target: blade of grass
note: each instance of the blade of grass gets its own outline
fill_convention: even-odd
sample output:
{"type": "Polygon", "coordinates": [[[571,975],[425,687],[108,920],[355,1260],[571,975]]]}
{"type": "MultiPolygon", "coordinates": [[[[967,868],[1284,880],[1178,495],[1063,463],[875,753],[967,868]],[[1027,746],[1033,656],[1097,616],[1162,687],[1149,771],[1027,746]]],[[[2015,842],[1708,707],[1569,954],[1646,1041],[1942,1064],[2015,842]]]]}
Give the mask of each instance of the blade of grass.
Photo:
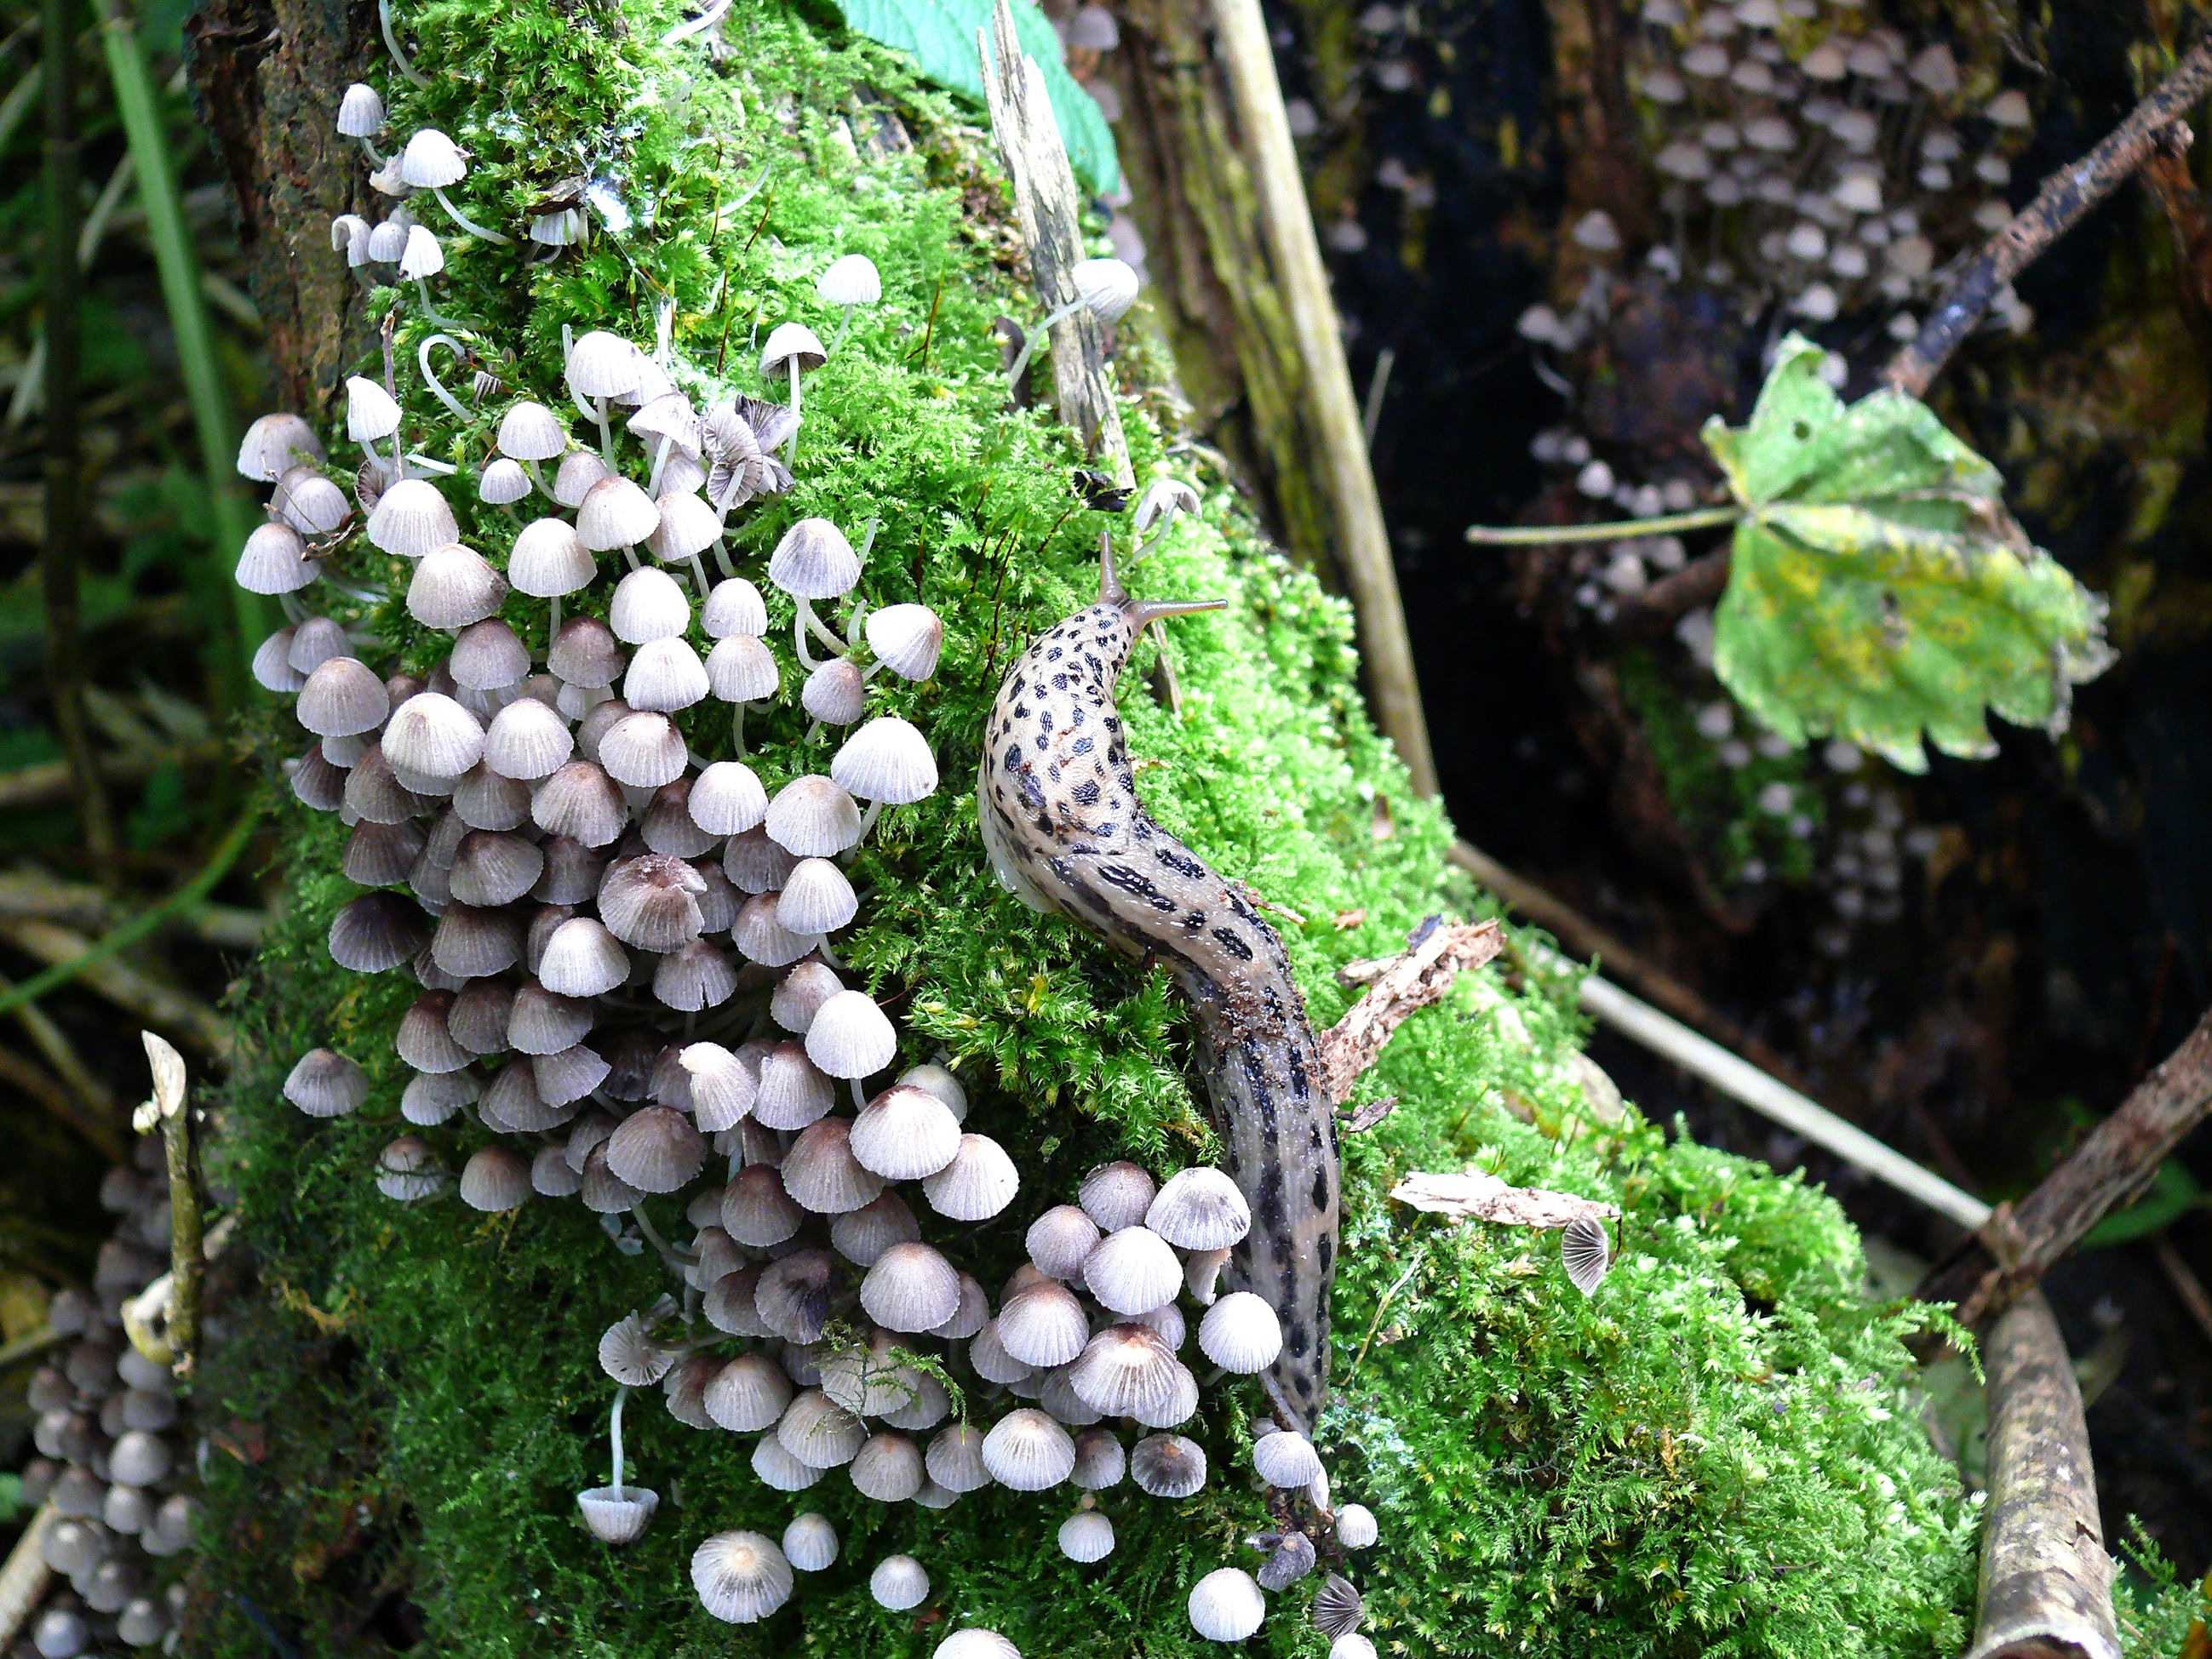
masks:
{"type": "Polygon", "coordinates": [[[44,0],[41,16],[46,120],[42,270],[45,355],[44,491],[40,575],[46,613],[46,678],[52,719],[70,774],[74,806],[85,849],[104,884],[112,886],[119,878],[113,826],[106,791],[92,750],[86,716],[80,630],[80,563],[85,519],[79,392],[81,328],[77,254],[81,221],[76,58],[79,0],[44,0]]]}
{"type": "Polygon", "coordinates": [[[231,582],[230,563],[252,527],[252,514],[234,474],[235,434],[200,288],[197,264],[170,164],[170,149],[156,94],[131,16],[124,0],[95,0],[104,52],[131,155],[198,440],[215,527],[215,560],[234,597],[235,647],[226,654],[225,681],[241,702],[248,694],[245,667],[268,626],[263,599],[231,582]]]}
{"type": "Polygon", "coordinates": [[[172,917],[203,901],[243,853],[266,805],[258,798],[236,820],[206,865],[184,884],[101,937],[75,958],[53,965],[0,994],[0,1016],[35,1000],[86,970],[145,939],[172,917]]]}

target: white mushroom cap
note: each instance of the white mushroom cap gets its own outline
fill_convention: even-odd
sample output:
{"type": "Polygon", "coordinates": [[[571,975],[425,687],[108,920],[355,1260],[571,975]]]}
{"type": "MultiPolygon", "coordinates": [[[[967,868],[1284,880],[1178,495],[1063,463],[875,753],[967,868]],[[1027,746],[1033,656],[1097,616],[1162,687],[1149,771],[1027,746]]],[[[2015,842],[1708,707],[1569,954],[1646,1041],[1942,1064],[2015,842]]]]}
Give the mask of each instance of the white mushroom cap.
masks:
{"type": "Polygon", "coordinates": [[[459,1196],[472,1208],[487,1212],[499,1212],[520,1207],[532,1194],[529,1163],[507,1146],[495,1145],[480,1148],[465,1164],[459,1184],[459,1196]]]}
{"type": "Polygon", "coordinates": [[[1335,1510],[1334,1534],[1338,1542],[1345,1548],[1357,1550],[1370,1547],[1376,1542],[1379,1531],[1376,1518],[1369,1509],[1358,1504],[1346,1504],[1335,1510]]]}
{"type": "Polygon", "coordinates": [[[1183,1368],[1158,1334],[1143,1325],[1131,1323],[1111,1326],[1093,1337],[1064,1375],[1075,1396],[1099,1414],[1113,1417],[1133,1417],[1148,1423],[1164,1415],[1179,1400],[1183,1368]]]}
{"type": "Polygon", "coordinates": [[[538,977],[545,988],[557,994],[579,997],[599,996],[621,986],[628,977],[629,963],[625,951],[603,923],[592,917],[580,916],[563,921],[549,939],[538,963],[538,977]]]}
{"type": "Polygon", "coordinates": [[[1073,1205],[1059,1205],[1047,1210],[1034,1221],[1025,1233],[1024,1245],[1030,1260],[1039,1272],[1054,1279],[1073,1279],[1083,1273],[1085,1261],[1099,1244],[1102,1235],[1099,1227],[1084,1210],[1073,1205]]]}
{"type": "Polygon", "coordinates": [[[1255,1444],[1253,1456],[1255,1469],[1269,1485],[1285,1488],[1304,1488],[1322,1473],[1322,1465],[1311,1443],[1304,1436],[1286,1429],[1263,1435],[1255,1444]]]}
{"type": "Polygon", "coordinates": [[[709,763],[694,781],[688,803],[692,819],[708,834],[722,836],[740,835],[757,826],[765,817],[769,799],[757,775],[742,762],[723,761],[709,763]]]}
{"type": "Polygon", "coordinates": [[[626,574],[617,585],[609,609],[608,623],[617,638],[630,645],[680,636],[688,630],[691,619],[690,603],[682,586],[665,570],[653,566],[644,566],[626,574]]]}
{"type": "Polygon", "coordinates": [[[841,1467],[850,1462],[867,1438],[866,1428],[857,1416],[826,1396],[819,1389],[807,1389],[795,1398],[778,1424],[775,1437],[799,1461],[818,1469],[841,1467]]]}
{"type": "Polygon", "coordinates": [[[865,680],[860,669],[846,657],[834,656],[823,660],[811,672],[802,690],[801,704],[805,712],[817,720],[833,726],[848,726],[858,720],[865,710],[865,680]]]}
{"type": "Polygon", "coordinates": [[[409,586],[406,602],[409,613],[426,627],[448,631],[457,630],[495,614],[507,591],[507,582],[479,555],[459,543],[450,543],[431,550],[417,563],[409,586]]]}
{"type": "Polygon", "coordinates": [[[767,338],[760,362],[760,373],[765,379],[783,377],[794,360],[802,372],[820,367],[827,359],[827,353],[817,336],[803,324],[790,320],[775,325],[767,338]]]}
{"type": "Polygon", "coordinates": [[[781,1545],[793,1568],[809,1572],[826,1570],[837,1558],[840,1540],[833,1525],[823,1516],[810,1510],[795,1517],[786,1528],[781,1545]]]}
{"type": "Polygon", "coordinates": [[[398,264],[399,275],[404,278],[412,280],[428,277],[442,272],[446,263],[441,246],[435,235],[420,223],[409,227],[398,264]]]}
{"type": "Polygon", "coordinates": [[[851,1133],[852,1151],[863,1166],[893,1182],[932,1176],[950,1165],[961,1149],[963,1136],[957,1121],[942,1102],[922,1090],[896,1084],[870,1101],[856,1115],[851,1133]]]}
{"type": "Polygon", "coordinates": [[[775,696],[780,684],[780,671],[773,655],[759,638],[740,632],[719,639],[705,661],[712,695],[726,702],[756,702],[775,696]]]}
{"type": "Polygon", "coordinates": [[[807,1057],[828,1076],[842,1079],[865,1078],[885,1067],[896,1052],[896,1033],[875,1001],[864,992],[848,990],[838,992],[819,1008],[805,1037],[807,1057]]]}
{"type": "Polygon", "coordinates": [[[823,1003],[845,987],[826,963],[809,957],[793,965],[778,981],[770,1003],[770,1017],[784,1029],[802,1036],[823,1003]]]}
{"type": "Polygon", "coordinates": [[[645,380],[646,359],[638,348],[630,342],[611,333],[595,330],[578,337],[571,346],[565,373],[568,384],[580,397],[612,399],[635,392],[645,380]]]}
{"type": "Polygon", "coordinates": [[[1078,1191],[1080,1206],[1103,1233],[1141,1224],[1157,1188],[1150,1175],[1139,1165],[1125,1159],[1097,1166],[1085,1176],[1078,1191]]]}
{"type": "Polygon", "coordinates": [[[1101,1491],[1111,1488],[1123,1479],[1128,1458],[1111,1430],[1097,1429],[1076,1437],[1077,1462],[1071,1477],[1073,1484],[1084,1491],[1101,1491]]]}
{"type": "Polygon", "coordinates": [[[2008,131],[2026,131],[2033,125],[2033,116],[2026,94],[2017,88],[2008,88],[1998,94],[1984,108],[1984,116],[1994,126],[2008,131]]]}
{"type": "Polygon", "coordinates": [[[1335,1637],[1328,1651],[1327,1659],[1376,1659],[1377,1650],[1370,1638],[1358,1631],[1350,1631],[1335,1637]]]}
{"type": "Polygon", "coordinates": [[[356,443],[388,437],[398,429],[402,415],[398,404],[381,385],[363,376],[355,375],[346,380],[348,437],[356,443]]]}
{"type": "Polygon", "coordinates": [[[870,612],[865,622],[865,635],[876,657],[899,677],[913,682],[927,681],[936,671],[941,653],[944,632],[942,621],[930,606],[905,602],[870,612]]]}
{"type": "Polygon", "coordinates": [[[723,522],[705,501],[694,493],[669,491],[659,497],[655,504],[659,521],[647,539],[646,546],[653,557],[668,562],[684,559],[712,547],[723,533],[723,522]]]}
{"type": "Polygon", "coordinates": [[[507,559],[507,577],[516,590],[536,598],[556,598],[575,592],[590,585],[597,574],[596,561],[568,521],[553,518],[541,518],[526,524],[518,534],[507,559]]]}
{"type": "Polygon", "coordinates": [[[1182,1285],[1182,1269],[1173,1249],[1159,1235],[1143,1226],[1130,1226],[1110,1234],[1086,1255],[1082,1269],[1085,1283],[1101,1304],[1115,1313],[1128,1316],[1147,1313],[1171,1302],[1182,1285]]]}
{"type": "Polygon", "coordinates": [[[830,777],[853,797],[891,805],[908,805],[925,799],[935,790],[939,781],[937,765],[926,737],[912,724],[896,716],[884,715],[868,721],[845,741],[831,761],[830,777]]]}
{"type": "Polygon", "coordinates": [[[459,540],[458,526],[449,506],[435,485],[427,479],[409,477],[394,483],[382,493],[370,514],[366,529],[369,541],[381,550],[407,558],[421,558],[434,549],[459,540]]]}
{"type": "Polygon", "coordinates": [[[939,1644],[933,1653],[932,1659],[1022,1659],[1018,1650],[1012,1642],[998,1632],[978,1627],[969,1627],[955,1632],[939,1644]]]}
{"type": "Polygon", "coordinates": [[[467,173],[467,155],[448,137],[437,129],[423,128],[411,137],[399,156],[400,179],[408,185],[417,188],[441,188],[458,183],[467,173]]]}
{"type": "Polygon", "coordinates": [[[478,482],[478,498],[491,505],[507,505],[527,497],[533,488],[528,475],[518,461],[501,456],[486,465],[478,482]]]}
{"type": "Polygon", "coordinates": [[[391,765],[431,780],[455,780],[482,757],[485,732],[474,715],[451,697],[426,690],[409,698],[391,716],[379,744],[391,765]]]}
{"type": "Polygon", "coordinates": [[[373,87],[356,82],[347,87],[342,97],[335,130],[343,137],[357,138],[373,137],[382,129],[386,117],[383,100],[373,87]]]}
{"type": "Polygon", "coordinates": [[[750,1461],[753,1471],[770,1489],[787,1492],[803,1491],[817,1483],[827,1471],[801,1462],[785,1448],[774,1432],[769,1432],[757,1442],[750,1461]]]}
{"type": "Polygon", "coordinates": [[[769,580],[781,590],[800,599],[817,600],[836,598],[850,591],[860,577],[860,558],[842,531],[828,519],[811,517],[799,520],[787,529],[769,556],[769,580]]]}
{"type": "Polygon", "coordinates": [[[825,304],[835,306],[874,305],[881,299],[881,277],[873,262],[863,254],[853,253],[840,257],[817,279],[816,295],[825,304]]]}
{"type": "Polygon", "coordinates": [[[1074,1465],[1074,1445],[1066,1429],[1043,1411],[1024,1407],[1009,1413],[988,1431],[982,1445],[982,1460],[995,1482],[1012,1491],[1027,1492],[1043,1491],[1066,1480],[1074,1465]]]}
{"type": "Polygon", "coordinates": [[[1140,282],[1133,268],[1118,258],[1085,259],[1074,265],[1072,275],[1079,293],[1087,308],[1102,322],[1115,322],[1128,311],[1138,295],[1140,282]]]}
{"type": "Polygon", "coordinates": [[[932,1438],[925,1453],[925,1462],[929,1478],[955,1493],[975,1491],[988,1484],[991,1477],[982,1458],[983,1432],[970,1424],[951,1424],[932,1438]]]}
{"type": "Polygon", "coordinates": [[[579,507],[592,485],[610,475],[606,464],[596,451],[579,449],[568,453],[561,459],[552,486],[556,502],[572,509],[579,507]]]}
{"type": "Polygon", "coordinates": [[[945,1104],[957,1121],[964,1121],[969,1108],[966,1092],[957,1076],[946,1067],[930,1061],[909,1068],[899,1076],[897,1082],[931,1093],[945,1104]]]}
{"type": "Polygon", "coordinates": [[[713,1616],[731,1623],[754,1623],[768,1618],[789,1598],[793,1583],[792,1566],[778,1546],[761,1534],[744,1529],[710,1535],[697,1547],[691,1561],[691,1578],[702,1606],[713,1616]]]}
{"type": "Polygon", "coordinates": [[[1261,1591],[1251,1575],[1238,1568],[1224,1567],[1206,1575],[1191,1591],[1188,1601],[1188,1613],[1194,1631],[1206,1640],[1239,1644],[1252,1637],[1264,1621],[1266,1609],[1261,1591]]]}
{"type": "Polygon", "coordinates": [[[869,1268],[860,1288],[860,1304],[871,1319],[888,1330],[921,1334],[942,1324],[957,1312],[960,1298],[959,1275],[944,1256],[930,1246],[915,1241],[891,1244],[869,1268]]]}
{"type": "Polygon", "coordinates": [[[241,441],[235,468],[244,477],[259,482],[273,482],[301,459],[318,463],[325,458],[324,447],[313,428],[298,415],[281,412],[259,416],[249,425],[241,441]]]}
{"type": "Polygon", "coordinates": [[[541,404],[525,399],[513,404],[502,417],[495,444],[500,454],[520,460],[544,461],[561,455],[568,447],[568,433],[559,419],[541,404]]]}
{"type": "Polygon", "coordinates": [[[1232,1372],[1251,1376],[1263,1370],[1279,1357],[1282,1345],[1281,1326],[1274,1310],[1261,1297],[1249,1291],[1235,1291],[1217,1300],[1200,1322],[1198,1336],[1201,1351],[1216,1364],[1232,1372]]]}
{"type": "Polygon", "coordinates": [[[1094,1510],[1081,1510],[1070,1516],[1060,1527],[1056,1537],[1059,1548],[1067,1559],[1085,1564],[1098,1561],[1112,1553],[1115,1542],[1113,1527],[1108,1516],[1094,1510]]]}
{"type": "Polygon", "coordinates": [[[870,1595],[879,1605],[896,1612],[915,1607],[928,1597],[930,1582],[927,1572],[911,1555],[896,1554],[885,1558],[873,1569],[869,1580],[870,1595]]]}
{"type": "Polygon", "coordinates": [[[344,737],[371,732],[382,723],[390,709],[390,696],[384,682],[358,659],[347,656],[330,657],[313,669],[300,693],[295,713],[303,726],[320,738],[344,737]]]}
{"type": "MultiPolygon", "coordinates": [[[[899,1503],[908,1501],[920,1491],[924,1480],[922,1454],[911,1440],[902,1433],[882,1432],[869,1437],[847,1467],[848,1478],[860,1495],[879,1502],[899,1503]]],[[[921,1592],[926,1595],[927,1583],[925,1575],[921,1592]]]]}
{"type": "Polygon", "coordinates": [[[619,475],[609,475],[590,486],[578,508],[577,530],[586,546],[594,551],[605,551],[646,543],[659,525],[659,509],[636,483],[619,475]]]}
{"type": "MultiPolygon", "coordinates": [[[[833,1116],[823,1118],[804,1129],[786,1156],[781,1170],[790,1197],[817,1214],[840,1214],[860,1208],[882,1194],[885,1183],[853,1158],[849,1146],[850,1121],[833,1116]]],[[[755,1119],[767,1124],[760,1103],[756,1103],[755,1119]]]]}
{"type": "Polygon", "coordinates": [[[1009,1155],[994,1140],[975,1133],[963,1134],[959,1149],[946,1168],[923,1180],[924,1196],[931,1208],[953,1220],[981,1221],[1001,1212],[1018,1191],[1019,1176],[1009,1155]]]}
{"type": "Polygon", "coordinates": [[[1244,1237],[1250,1227],[1250,1209],[1243,1194],[1224,1172],[1208,1166],[1193,1166],[1177,1173],[1164,1184],[1147,1211],[1146,1225],[1176,1249],[1193,1251],[1225,1249],[1244,1237]]]}
{"type": "Polygon", "coordinates": [[[707,671],[693,647],[681,637],[665,637],[644,642],[632,656],[623,683],[623,699],[636,709],[672,713],[690,707],[708,696],[709,684],[707,671]]]}
{"type": "Polygon", "coordinates": [[[241,588],[255,593],[276,594],[297,592],[317,579],[318,568],[305,558],[305,544],[298,532],[288,525],[271,520],[258,526],[248,536],[235,568],[234,579],[241,588]]]}
{"type": "MultiPolygon", "coordinates": [[[[830,778],[811,774],[793,781],[778,792],[770,803],[763,822],[769,837],[795,857],[831,857],[858,843],[860,816],[849,794],[830,778]]],[[[726,640],[717,646],[718,653],[732,643],[726,640]]]]}
{"type": "MultiPolygon", "coordinates": [[[[730,578],[716,584],[710,591],[702,610],[701,624],[709,637],[719,640],[735,635],[757,637],[766,633],[768,623],[764,605],[755,584],[743,578],[730,578]]],[[[873,613],[869,619],[871,626],[880,613],[873,613]]]]}
{"type": "Polygon", "coordinates": [[[1029,1285],[1008,1297],[992,1326],[1008,1356],[1025,1365],[1043,1370],[1070,1363],[1080,1354],[1089,1340],[1089,1324],[1075,1294],[1056,1281],[1045,1280],[1029,1285]]]}

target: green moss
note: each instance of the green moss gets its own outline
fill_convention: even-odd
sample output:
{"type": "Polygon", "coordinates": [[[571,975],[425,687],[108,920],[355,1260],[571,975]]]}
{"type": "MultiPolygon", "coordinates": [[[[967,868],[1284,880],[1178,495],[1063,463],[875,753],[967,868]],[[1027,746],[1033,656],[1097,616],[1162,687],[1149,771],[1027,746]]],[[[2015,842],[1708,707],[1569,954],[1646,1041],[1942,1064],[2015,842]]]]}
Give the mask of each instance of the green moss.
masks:
{"type": "MultiPolygon", "coordinates": [[[[1361,1090],[1401,1103],[1347,1151],[1346,1253],[1337,1310],[1339,1397],[1320,1435],[1340,1495],[1376,1508],[1382,1544],[1352,1564],[1386,1652],[1931,1652],[1956,1643],[1972,1510],[1926,1444],[1905,1394],[1913,1310],[1861,1306],[1856,1240],[1819,1194],[1643,1125],[1594,1123],[1575,1066],[1571,988],[1516,966],[1516,952],[1400,1030],[1361,1090]],[[1403,1171],[1468,1165],[1620,1203],[1623,1261],[1594,1299],[1568,1287],[1552,1238],[1419,1220],[1383,1196],[1403,1171]]],[[[763,1489],[738,1438],[683,1428],[648,1400],[629,1413],[632,1465],[665,1502],[645,1539],[614,1553],[581,1531],[572,1494],[604,1479],[609,1385],[592,1358],[597,1333],[663,1289],[657,1262],[618,1253],[590,1214],[549,1204],[489,1220],[447,1199],[400,1211],[369,1180],[404,1079],[389,1037],[412,986],[339,973],[324,957],[342,830],[301,815],[289,835],[291,896],[256,975],[221,1154],[261,1273],[209,1376],[218,1440],[200,1651],[264,1652],[264,1623],[313,1651],[351,1650],[378,1596],[404,1583],[445,1653],[921,1655],[961,1621],[1000,1628],[1028,1655],[1194,1655],[1182,1602],[1199,1573],[1237,1559],[1263,1514],[1237,1463],[1256,1388],[1209,1389],[1200,1425],[1217,1474],[1188,1504],[1106,1494],[1120,1547],[1094,1568],[1067,1564],[1051,1544],[1070,1498],[978,1492],[943,1514],[866,1503],[836,1475],[797,1499],[763,1489]],[[696,1607],[685,1563],[701,1536],[736,1525],[776,1532],[801,1507],[829,1514],[846,1551],[765,1629],[731,1631],[696,1607]],[[356,1118],[310,1124],[277,1095],[284,1069],[320,1042],[361,1059],[375,1086],[356,1118]],[[934,1586],[919,1614],[889,1614],[866,1595],[868,1566],[893,1548],[921,1557],[934,1586]]],[[[514,251],[461,248],[440,292],[442,308],[484,319],[517,388],[559,408],[560,327],[611,325],[649,340],[659,295],[687,358],[750,392],[753,319],[821,319],[811,280],[839,252],[866,250],[883,270],[886,297],[807,385],[798,489],[739,521],[733,553],[751,571],[796,515],[883,523],[861,588],[872,605],[921,598],[946,619],[939,675],[878,694],[931,735],[947,785],[932,801],[888,814],[854,871],[869,896],[844,958],[904,1023],[908,1055],[948,1054],[974,1093],[972,1123],[1016,1152],[1028,1216],[1117,1151],[1169,1170],[1212,1144],[1188,1076],[1185,1018],[1169,987],[996,890],[984,866],[968,793],[985,706],[1029,633],[1091,600],[1101,516],[1075,494],[1065,434],[1004,404],[990,317],[1034,310],[1012,282],[993,185],[961,115],[882,54],[766,0],[738,0],[726,31],[744,50],[720,70],[654,46],[666,10],[441,2],[406,17],[433,90],[393,94],[400,129],[431,119],[477,151],[464,206],[507,222],[546,177],[579,167],[611,181],[637,222],[581,258],[522,270],[514,251]],[[896,106],[917,147],[875,152],[878,99],[896,106]],[[714,210],[766,168],[768,189],[739,216],[714,210]]],[[[1407,782],[1359,707],[1347,611],[1262,544],[1219,478],[1138,576],[1146,592],[1228,596],[1228,611],[1173,624],[1180,714],[1145,696],[1145,653],[1122,683],[1141,789],[1161,819],[1273,902],[1318,1024],[1346,1006],[1334,968],[1394,950],[1427,914],[1481,902],[1439,876],[1449,827],[1407,782]]],[[[748,729],[769,786],[827,762],[789,712],[748,729]]],[[[500,407],[457,432],[410,386],[410,430],[474,465],[500,407]]],[[[994,1285],[1019,1256],[1016,1225],[964,1237],[963,1264],[994,1285]]],[[[1260,1646],[1316,1656],[1301,1590],[1279,1599],[1260,1646]]],[[[436,651],[391,600],[368,613],[398,659],[423,665],[436,651]]],[[[395,593],[407,573],[356,545],[340,556],[349,578],[395,593]]],[[[1130,438],[1140,477],[1167,462],[1163,435],[1133,411],[1130,438]]],[[[483,1137],[459,1120],[426,1135],[454,1168],[483,1137]]],[[[787,601],[769,596],[787,687],[796,683],[787,601]]],[[[720,717],[700,713],[688,735],[703,755],[727,752],[720,717]]],[[[465,538],[503,547],[500,515],[465,507],[465,538]]],[[[653,1200],[660,1231],[681,1230],[676,1200],[653,1200]]]]}

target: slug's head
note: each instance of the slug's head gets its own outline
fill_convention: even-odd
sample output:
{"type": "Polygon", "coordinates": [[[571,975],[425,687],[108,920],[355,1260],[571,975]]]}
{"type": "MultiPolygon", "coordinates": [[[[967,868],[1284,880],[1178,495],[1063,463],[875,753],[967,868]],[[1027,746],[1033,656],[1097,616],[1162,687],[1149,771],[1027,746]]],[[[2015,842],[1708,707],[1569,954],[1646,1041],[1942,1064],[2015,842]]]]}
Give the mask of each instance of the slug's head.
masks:
{"type": "Polygon", "coordinates": [[[1191,600],[1135,600],[1129,596],[1115,572],[1110,532],[1101,532],[1101,573],[1099,604],[1119,610],[1127,624],[1132,639],[1153,620],[1226,608],[1227,599],[1191,600]]]}

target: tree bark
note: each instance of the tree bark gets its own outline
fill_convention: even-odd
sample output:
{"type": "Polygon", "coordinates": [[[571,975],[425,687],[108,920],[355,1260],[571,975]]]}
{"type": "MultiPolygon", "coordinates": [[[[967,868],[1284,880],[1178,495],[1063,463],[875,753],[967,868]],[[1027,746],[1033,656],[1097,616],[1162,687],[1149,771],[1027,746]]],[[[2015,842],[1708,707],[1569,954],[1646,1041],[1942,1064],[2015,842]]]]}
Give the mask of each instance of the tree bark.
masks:
{"type": "Polygon", "coordinates": [[[335,131],[336,113],[343,88],[368,71],[377,33],[374,5],[340,0],[204,0],[186,22],[187,62],[197,102],[234,186],[240,247],[249,261],[253,294],[267,331],[276,404],[312,416],[335,394],[345,372],[373,340],[359,287],[342,258],[331,258],[328,223],[340,212],[374,213],[357,149],[335,131]]]}

